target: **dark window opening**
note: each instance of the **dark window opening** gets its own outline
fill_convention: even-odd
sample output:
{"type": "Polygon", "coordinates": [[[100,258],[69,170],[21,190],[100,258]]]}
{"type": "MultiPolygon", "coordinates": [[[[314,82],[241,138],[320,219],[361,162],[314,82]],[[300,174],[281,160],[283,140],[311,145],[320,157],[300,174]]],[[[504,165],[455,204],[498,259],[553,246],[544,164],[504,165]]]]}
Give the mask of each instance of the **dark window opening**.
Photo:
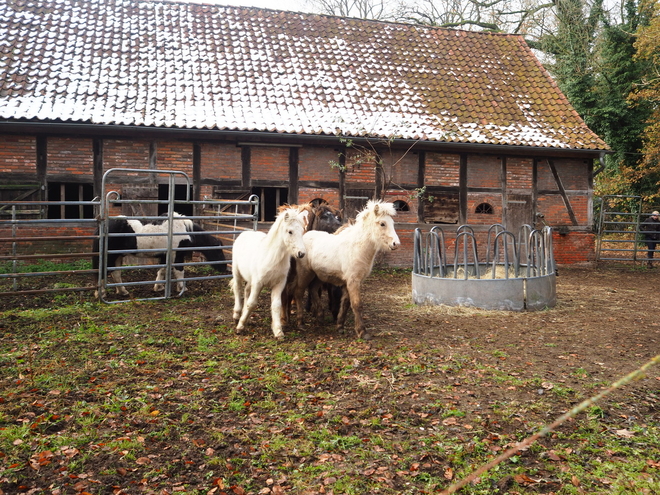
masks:
{"type": "Polygon", "coordinates": [[[40,218],[42,214],[47,209],[40,205],[20,204],[10,204],[13,202],[18,202],[41,201],[41,186],[38,184],[10,184],[0,184],[0,217],[8,217],[15,215],[25,218],[40,218]]]}
{"type": "Polygon", "coordinates": [[[487,203],[480,203],[475,209],[475,213],[478,214],[490,214],[490,215],[494,214],[494,210],[493,206],[487,203]]]}
{"type": "Polygon", "coordinates": [[[259,221],[268,222],[274,221],[278,213],[278,207],[284,204],[288,203],[288,188],[264,187],[259,188],[253,188],[251,193],[258,196],[260,200],[260,216],[259,221]]]}
{"type": "MultiPolygon", "coordinates": [[[[48,188],[48,202],[91,202],[94,197],[92,184],[72,183],[49,183],[48,188]]],[[[48,219],[73,219],[94,218],[94,206],[91,204],[62,204],[60,205],[49,205],[48,210],[48,219]]]]}
{"type": "MultiPolygon", "coordinates": [[[[189,195],[188,186],[185,184],[175,184],[174,188],[174,211],[182,215],[190,216],[194,215],[193,206],[192,204],[178,203],[178,201],[186,201],[192,198],[192,190],[189,195]]],[[[169,184],[158,184],[158,197],[159,201],[169,200],[169,184]]],[[[158,203],[158,216],[168,212],[168,203],[158,203]]]]}
{"type": "Polygon", "coordinates": [[[405,212],[410,211],[409,205],[404,201],[402,200],[397,200],[395,201],[394,201],[393,205],[396,211],[405,212]]]}

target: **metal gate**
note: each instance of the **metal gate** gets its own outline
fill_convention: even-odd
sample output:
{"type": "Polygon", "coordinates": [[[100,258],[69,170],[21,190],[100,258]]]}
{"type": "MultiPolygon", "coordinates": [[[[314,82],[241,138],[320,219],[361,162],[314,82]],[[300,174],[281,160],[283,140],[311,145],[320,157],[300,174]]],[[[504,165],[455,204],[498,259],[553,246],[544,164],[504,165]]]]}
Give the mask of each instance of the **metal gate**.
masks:
{"type": "MultiPolygon", "coordinates": [[[[191,181],[185,173],[177,171],[130,169],[110,169],[103,175],[102,190],[107,192],[102,200],[82,201],[12,201],[0,202],[0,296],[57,292],[78,292],[99,290],[110,294],[117,284],[108,283],[107,271],[120,270],[124,273],[140,270],[155,274],[155,269],[164,268],[165,280],[159,281],[165,285],[165,294],[137,299],[113,299],[105,295],[101,300],[110,303],[138,300],[162,299],[173,295],[172,265],[175,255],[171,240],[175,232],[169,231],[163,235],[169,237],[165,264],[146,264],[141,252],[131,251],[132,261],[128,266],[108,267],[107,262],[108,230],[109,221],[116,218],[145,220],[162,219],[160,215],[124,215],[124,206],[133,211],[145,211],[151,206],[165,208],[167,216],[171,219],[177,209],[192,209],[196,214],[185,216],[201,225],[204,230],[222,241],[226,264],[230,264],[231,252],[234,239],[242,230],[256,230],[259,210],[259,200],[255,195],[246,200],[213,200],[193,201],[188,193],[184,199],[174,199],[175,186],[185,186],[186,191],[190,191],[191,181]],[[132,199],[122,198],[118,192],[112,190],[112,183],[125,183],[127,175],[132,182],[157,184],[156,178],[165,176],[169,186],[169,198],[160,200],[132,199]],[[93,209],[95,218],[49,218],[49,208],[59,209],[73,205],[93,209]],[[94,271],[89,265],[89,260],[97,254],[91,246],[98,239],[99,269],[94,271]],[[65,282],[68,275],[81,275],[88,277],[89,283],[81,282],[81,277],[76,277],[77,285],[65,282]],[[76,268],[76,260],[82,262],[83,268],[76,268]]],[[[231,277],[230,273],[186,277],[185,281],[217,279],[231,277]]],[[[133,280],[122,282],[125,287],[154,284],[156,280],[133,280]]],[[[191,267],[209,264],[203,261],[193,261],[182,264],[191,267]]],[[[194,248],[183,248],[179,251],[194,251],[194,248]]]]}
{"type": "Polygon", "coordinates": [[[658,210],[660,207],[645,205],[641,197],[624,195],[608,195],[601,198],[597,230],[596,261],[646,261],[648,252],[644,240],[643,232],[640,227],[653,210],[658,210]]]}
{"type": "MultiPolygon", "coordinates": [[[[101,203],[99,229],[99,262],[98,282],[102,301],[112,303],[123,302],[123,299],[110,299],[111,289],[120,285],[125,287],[151,285],[157,282],[164,284],[164,294],[156,296],[139,298],[133,300],[154,300],[168,298],[174,295],[173,287],[172,270],[175,251],[195,251],[195,248],[181,248],[173,249],[173,238],[177,233],[172,230],[173,224],[172,219],[177,208],[190,207],[203,215],[185,216],[202,226],[208,234],[214,235],[223,241],[223,246],[217,248],[229,253],[236,235],[247,229],[256,230],[259,212],[259,200],[257,196],[252,196],[246,201],[233,201],[213,200],[195,201],[190,199],[191,181],[187,174],[179,171],[151,170],[117,168],[109,170],[103,175],[102,190],[107,191],[104,199],[101,203]],[[146,259],[158,249],[145,249],[122,252],[121,250],[109,251],[108,244],[109,237],[121,237],[127,234],[109,232],[109,224],[114,219],[138,220],[142,221],[161,220],[167,216],[169,227],[168,231],[161,234],[136,234],[166,237],[168,249],[165,254],[165,264],[144,264],[146,259]],[[145,176],[153,183],[156,176],[166,176],[169,186],[167,200],[122,199],[118,192],[109,190],[108,184],[113,184],[113,176],[127,176],[125,175],[145,176]],[[153,279],[119,283],[109,281],[108,275],[118,270],[121,274],[149,268],[164,269],[164,279],[160,281],[153,279]],[[117,267],[108,266],[107,259],[109,253],[129,255],[133,261],[125,266],[117,267]],[[148,206],[167,205],[167,212],[160,215],[147,214],[131,215],[124,215],[123,211],[155,211],[148,206]],[[175,185],[185,185],[187,193],[185,199],[175,199],[175,185]]],[[[186,277],[185,281],[229,278],[231,274],[186,277]]],[[[207,265],[207,262],[183,262],[181,269],[190,266],[207,265]]],[[[175,295],[182,295],[183,288],[175,295]]]]}

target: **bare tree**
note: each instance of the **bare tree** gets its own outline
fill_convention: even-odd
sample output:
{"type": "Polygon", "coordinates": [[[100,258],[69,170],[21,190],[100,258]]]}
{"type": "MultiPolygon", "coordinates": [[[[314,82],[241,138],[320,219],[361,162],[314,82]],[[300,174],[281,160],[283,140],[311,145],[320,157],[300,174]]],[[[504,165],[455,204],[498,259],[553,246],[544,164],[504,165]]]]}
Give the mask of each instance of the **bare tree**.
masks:
{"type": "Polygon", "coordinates": [[[497,31],[528,35],[539,30],[539,26],[544,25],[547,13],[554,5],[554,0],[545,1],[537,0],[399,0],[396,12],[396,19],[403,22],[409,22],[442,27],[497,31]]]}
{"type": "Polygon", "coordinates": [[[345,17],[351,17],[367,19],[385,20],[393,18],[393,9],[388,7],[395,3],[385,0],[307,0],[306,4],[309,9],[320,13],[345,17]]]}

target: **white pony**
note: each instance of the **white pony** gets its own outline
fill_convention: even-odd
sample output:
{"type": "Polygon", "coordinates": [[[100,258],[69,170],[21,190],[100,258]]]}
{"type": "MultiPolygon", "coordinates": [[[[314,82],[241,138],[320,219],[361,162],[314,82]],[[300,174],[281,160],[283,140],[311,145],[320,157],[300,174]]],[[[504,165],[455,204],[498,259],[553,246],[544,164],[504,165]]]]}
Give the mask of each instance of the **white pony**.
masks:
{"type": "MultiPolygon", "coordinates": [[[[304,234],[303,239],[308,255],[299,265],[298,283],[294,293],[297,307],[301,308],[303,294],[306,287],[316,276],[319,281],[343,287],[340,309],[337,319],[337,330],[343,329],[349,305],[352,307],[355,318],[355,331],[358,338],[370,339],[370,335],[366,333],[362,313],[361,286],[363,281],[371,272],[376,254],[380,251],[389,249],[393,250],[399,247],[400,241],[394,227],[393,215],[397,214],[393,204],[371,199],[357,216],[354,224],[344,226],[332,234],[321,231],[309,231],[304,234]]],[[[310,292],[313,303],[313,312],[319,313],[318,290],[313,289],[313,283],[310,292]]],[[[301,310],[297,322],[301,323],[301,310]]]]}
{"type": "Polygon", "coordinates": [[[244,329],[247,319],[257,305],[258,297],[263,287],[271,289],[272,332],[276,338],[283,338],[281,315],[282,307],[281,293],[286,283],[291,257],[302,259],[306,253],[303,236],[307,222],[306,213],[297,207],[289,207],[282,210],[267,233],[256,231],[245,231],[238,236],[233,245],[232,266],[233,276],[231,286],[235,300],[233,319],[238,322],[236,329],[238,334],[244,329]]]}

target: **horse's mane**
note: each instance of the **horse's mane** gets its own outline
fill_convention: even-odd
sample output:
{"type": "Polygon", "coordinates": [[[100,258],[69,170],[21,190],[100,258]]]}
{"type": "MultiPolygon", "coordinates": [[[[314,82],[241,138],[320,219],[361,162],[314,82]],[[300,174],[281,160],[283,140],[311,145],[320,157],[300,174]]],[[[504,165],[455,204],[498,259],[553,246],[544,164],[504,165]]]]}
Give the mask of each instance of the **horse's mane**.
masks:
{"type": "Polygon", "coordinates": [[[304,229],[305,231],[309,230],[314,214],[314,208],[311,202],[306,204],[298,205],[294,205],[284,204],[279,206],[277,210],[278,212],[278,217],[288,210],[293,210],[297,214],[302,214],[302,218],[304,229]]]}
{"type": "Polygon", "coordinates": [[[385,202],[381,200],[369,200],[365,208],[357,215],[356,220],[362,220],[366,215],[372,214],[377,217],[388,216],[392,217],[396,215],[396,210],[393,204],[388,202],[385,202]]]}

